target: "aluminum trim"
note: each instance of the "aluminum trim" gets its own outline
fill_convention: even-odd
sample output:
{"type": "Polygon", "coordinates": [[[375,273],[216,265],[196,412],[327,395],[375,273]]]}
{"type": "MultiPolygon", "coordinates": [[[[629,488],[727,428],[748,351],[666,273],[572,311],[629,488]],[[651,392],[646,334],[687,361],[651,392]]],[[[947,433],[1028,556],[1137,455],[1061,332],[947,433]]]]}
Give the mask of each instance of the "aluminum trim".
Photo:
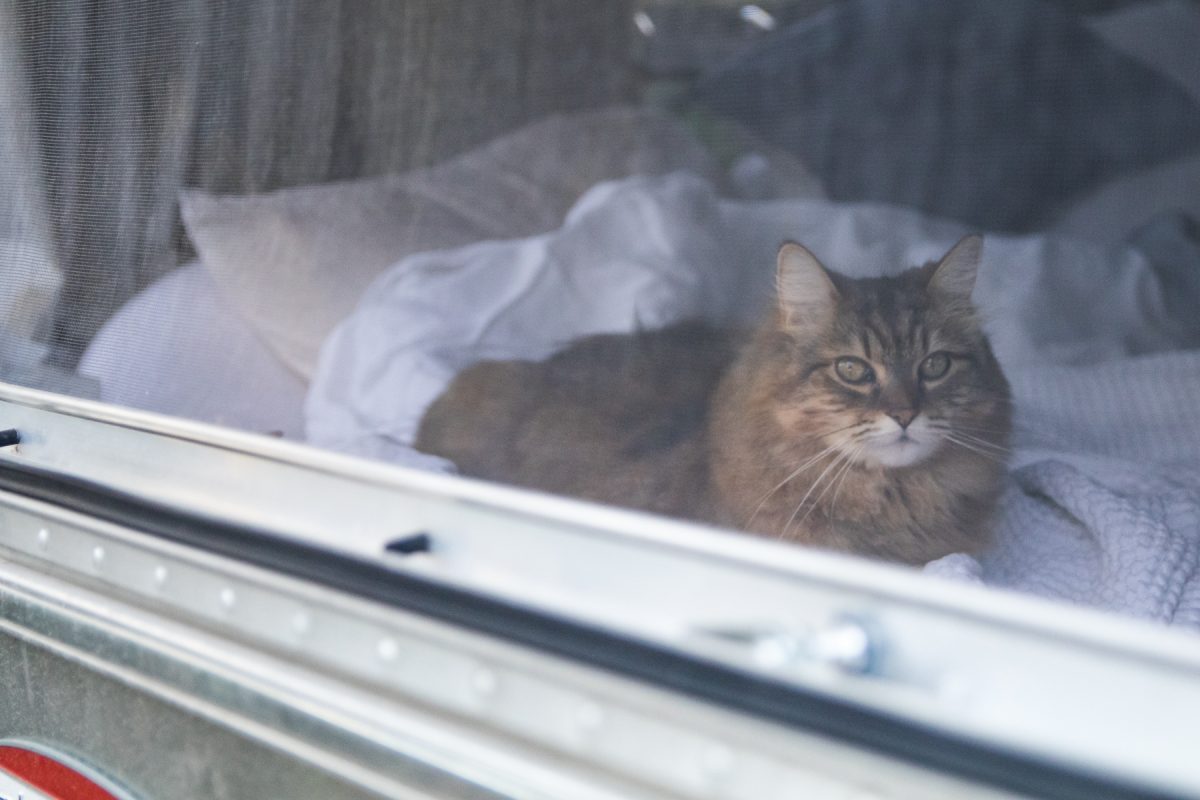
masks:
{"type": "MultiPolygon", "coordinates": [[[[456,771],[516,797],[593,799],[709,796],[714,781],[743,780],[746,792],[726,787],[722,796],[758,800],[791,797],[797,786],[843,791],[876,791],[873,781],[883,775],[903,786],[880,797],[914,800],[1011,797],[779,727],[735,716],[679,696],[371,604],[216,557],[196,553],[105,524],[94,524],[50,509],[45,522],[87,526],[71,534],[57,527],[51,543],[73,534],[80,564],[86,564],[102,536],[105,569],[120,569],[130,561],[123,549],[145,548],[175,571],[182,561],[209,573],[210,591],[194,580],[180,587],[179,605],[146,587],[146,599],[157,601],[153,609],[137,604],[119,580],[106,587],[103,571],[81,581],[72,569],[60,577],[39,570],[9,536],[2,547],[16,561],[0,562],[0,597],[15,598],[47,618],[62,619],[50,629],[9,618],[0,627],[66,654],[306,759],[338,768],[335,742],[332,755],[287,733],[253,721],[255,706],[212,689],[225,681],[383,746],[456,771]],[[351,633],[324,651],[366,656],[338,662],[315,659],[311,649],[251,638],[262,623],[221,613],[208,599],[220,594],[214,588],[231,585],[283,596],[308,609],[316,625],[324,619],[332,629],[351,633]],[[411,641],[431,641],[477,668],[463,688],[487,694],[523,684],[525,700],[519,707],[436,698],[428,676],[410,676],[405,690],[393,680],[405,674],[378,668],[393,661],[374,646],[388,635],[397,655],[411,654],[411,641]],[[197,677],[196,686],[178,687],[146,657],[156,652],[197,677]],[[99,630],[116,651],[101,651],[76,638],[83,629],[99,630]],[[674,764],[682,766],[664,773],[663,742],[673,742],[674,764]],[[532,755],[522,740],[560,754],[552,757],[532,755]],[[367,628],[363,647],[352,644],[356,624],[367,628]],[[529,724],[538,714],[559,722],[547,727],[529,724]],[[126,653],[133,666],[111,663],[115,654],[126,653]],[[563,734],[562,722],[579,730],[583,739],[563,734]],[[619,783],[605,791],[602,774],[619,783]],[[666,795],[638,787],[656,784],[666,795]],[[479,685],[479,674],[491,675],[487,685],[479,685]],[[574,769],[583,775],[563,783],[574,769]]],[[[29,533],[30,549],[40,547],[35,527],[29,533]]],[[[3,522],[7,533],[15,526],[10,514],[3,522]]],[[[19,501],[26,511],[36,510],[30,501],[19,501]]],[[[382,786],[359,777],[361,785],[382,786]]]]}
{"type": "MultiPolygon", "coordinates": [[[[377,552],[367,562],[447,587],[541,609],[637,637],[669,652],[786,682],[805,691],[930,727],[1093,771],[1186,790],[1197,785],[1192,766],[1147,738],[1120,749],[1099,735],[1102,725],[1071,725],[1061,717],[1043,730],[1014,709],[1036,697],[1061,713],[1066,707],[1102,722],[1104,710],[1146,713],[1125,703],[1144,675],[1177,686],[1176,706],[1195,701],[1200,649],[1196,639],[1044,602],[930,580],[903,570],[769,544],[660,519],[447,478],[370,465],[362,469],[391,476],[384,486],[332,467],[325,469],[133,428],[130,411],[123,426],[52,412],[0,402],[0,426],[16,421],[31,434],[21,445],[0,455],[0,462],[18,469],[31,467],[102,483],[119,491],[152,498],[163,482],[138,490],[136,481],[152,466],[197,480],[188,495],[170,495],[166,503],[181,514],[198,514],[215,495],[205,491],[207,474],[162,457],[165,451],[181,457],[204,456],[207,466],[230,465],[243,480],[251,475],[295,490],[288,482],[303,473],[321,490],[300,505],[336,531],[338,517],[319,506],[322,500],[338,497],[341,512],[366,498],[387,506],[403,495],[424,521],[439,521],[438,539],[461,549],[457,558],[400,563],[377,552]],[[751,611],[785,609],[805,620],[865,609],[885,628],[891,653],[880,673],[854,677],[824,668],[794,670],[783,676],[758,669],[752,656],[697,635],[714,623],[762,624],[751,611]],[[740,608],[737,618],[715,619],[682,613],[658,627],[628,613],[605,616],[603,606],[577,607],[571,584],[546,582],[565,561],[537,563],[549,551],[561,559],[588,559],[593,551],[624,570],[654,564],[657,574],[691,575],[693,589],[710,588],[715,578],[731,589],[726,600],[740,608]],[[965,640],[996,656],[1004,642],[1023,653],[1013,675],[1000,674],[1001,660],[957,651],[965,640]],[[519,537],[511,549],[538,556],[534,564],[508,558],[471,526],[519,537]],[[1114,691],[1090,708],[1088,691],[1070,683],[1081,670],[1114,691]],[[1046,691],[1047,677],[1064,678],[1062,698],[1046,691]],[[1074,664],[1074,673],[1049,657],[1074,664]],[[995,694],[1015,703],[1007,709],[995,694]]],[[[246,497],[223,500],[214,514],[243,525],[269,517],[252,499],[264,484],[252,481],[246,497]]],[[[291,530],[281,522],[270,534],[355,555],[361,551],[331,545],[328,538],[291,530]]],[[[90,570],[105,559],[92,550],[90,570]]],[[[616,596],[600,592],[594,599],[607,602],[616,596]]]]}
{"type": "MultiPolygon", "coordinates": [[[[792,577],[820,587],[868,589],[875,594],[993,625],[1001,625],[1111,650],[1126,656],[1141,652],[1154,661],[1174,660],[1187,669],[1200,668],[1200,642],[1197,638],[1107,613],[1051,602],[1008,591],[930,579],[911,569],[784,545],[650,515],[463,478],[363,460],[314,447],[172,417],[0,383],[0,425],[8,404],[179,441],[373,486],[422,493],[435,498],[568,525],[574,534],[627,540],[634,544],[716,561],[724,565],[792,577]]],[[[87,457],[79,455],[77,463],[54,466],[85,478],[87,457]]],[[[395,531],[374,538],[373,552],[382,551],[395,531]]],[[[337,548],[328,538],[315,538],[312,544],[337,548]]],[[[27,455],[35,451],[28,443],[20,448],[27,455]]]]}

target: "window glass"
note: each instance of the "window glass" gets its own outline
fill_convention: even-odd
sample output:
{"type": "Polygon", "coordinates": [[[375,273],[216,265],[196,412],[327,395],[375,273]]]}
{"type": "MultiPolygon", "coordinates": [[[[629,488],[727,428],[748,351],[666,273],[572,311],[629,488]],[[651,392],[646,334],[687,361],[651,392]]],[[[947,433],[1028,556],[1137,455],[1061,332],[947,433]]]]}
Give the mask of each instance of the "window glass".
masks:
{"type": "Polygon", "coordinates": [[[0,381],[298,441],[355,456],[650,511],[800,547],[831,549],[907,565],[935,577],[1016,590],[1187,629],[1200,625],[1200,355],[1200,6],[1190,1],[910,2],[903,0],[684,0],[211,3],[198,0],[72,4],[19,0],[0,8],[0,381]]]}

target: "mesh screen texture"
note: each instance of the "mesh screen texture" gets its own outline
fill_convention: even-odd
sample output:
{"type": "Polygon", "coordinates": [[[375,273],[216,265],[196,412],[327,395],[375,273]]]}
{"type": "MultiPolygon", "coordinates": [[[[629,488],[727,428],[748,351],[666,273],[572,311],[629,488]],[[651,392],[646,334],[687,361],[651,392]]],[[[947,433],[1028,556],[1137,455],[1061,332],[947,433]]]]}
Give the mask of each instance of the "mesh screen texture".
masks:
{"type": "MultiPolygon", "coordinates": [[[[904,0],[603,0],[490,0],[94,1],[5,0],[0,9],[0,379],[387,458],[395,441],[411,445],[412,424],[388,419],[371,378],[397,369],[388,354],[412,347],[403,320],[365,324],[417,264],[432,276],[486,255],[503,271],[541,246],[557,270],[588,259],[614,264],[606,285],[568,285],[572,294],[543,303],[500,350],[530,357],[547,354],[538,319],[585,296],[637,295],[645,269],[667,263],[752,262],[767,279],[727,281],[715,300],[632,301],[628,327],[689,312],[743,322],[767,301],[775,247],[803,231],[852,261],[895,269],[897,258],[928,258],[961,232],[978,231],[998,244],[996,264],[1037,264],[1007,278],[1037,287],[1019,296],[1037,331],[1015,337],[1063,368],[1194,349],[1200,336],[1190,320],[1200,267],[1200,7],[1188,0],[1038,0],[911,3],[904,0]],[[1140,278],[1096,268],[1095,285],[1130,280],[1130,290],[1105,294],[1062,264],[1108,263],[1141,265],[1140,278]],[[1079,307],[1058,320],[1046,309],[1079,307]]],[[[478,310],[508,290],[520,307],[517,272],[510,282],[419,298],[404,308],[481,331],[470,354],[451,336],[411,385],[496,350],[478,310]]],[[[386,390],[421,409],[403,374],[386,390]]],[[[1160,424],[1174,425],[1183,411],[1166,409],[1160,424]]],[[[1172,456],[1185,457],[1192,442],[1184,435],[1172,456]]]]}

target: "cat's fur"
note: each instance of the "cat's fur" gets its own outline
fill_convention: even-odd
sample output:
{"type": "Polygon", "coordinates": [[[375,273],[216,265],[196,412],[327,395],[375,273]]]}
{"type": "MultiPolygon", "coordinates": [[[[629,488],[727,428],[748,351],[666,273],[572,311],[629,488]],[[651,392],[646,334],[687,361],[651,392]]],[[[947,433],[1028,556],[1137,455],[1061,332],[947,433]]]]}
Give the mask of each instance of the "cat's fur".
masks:
{"type": "Polygon", "coordinates": [[[800,245],[784,244],[777,260],[778,303],[749,337],[688,322],[655,332],[588,337],[544,362],[484,362],[464,371],[428,410],[421,424],[417,448],[452,459],[464,474],[743,529],[769,536],[911,563],[984,547],[1004,468],[1010,429],[1009,388],[985,338],[970,299],[981,248],[979,237],[966,237],[939,261],[891,277],[853,280],[827,270],[800,245]],[[929,379],[943,364],[940,353],[951,353],[945,375],[929,379]],[[851,382],[863,375],[867,367],[875,380],[851,382]]]}

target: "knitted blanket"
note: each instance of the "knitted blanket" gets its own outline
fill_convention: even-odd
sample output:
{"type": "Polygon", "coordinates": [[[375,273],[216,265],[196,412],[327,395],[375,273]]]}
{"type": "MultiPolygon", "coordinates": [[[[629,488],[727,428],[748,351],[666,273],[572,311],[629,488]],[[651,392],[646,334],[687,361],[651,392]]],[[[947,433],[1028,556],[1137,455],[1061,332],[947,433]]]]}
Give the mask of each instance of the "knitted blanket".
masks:
{"type": "Polygon", "coordinates": [[[1016,449],[1009,484],[1001,502],[994,547],[976,559],[959,553],[927,565],[927,572],[1085,604],[1161,622],[1200,627],[1200,416],[1196,412],[1200,395],[1200,353],[1190,351],[1121,359],[1084,367],[1019,367],[1009,370],[1017,411],[1016,449]]]}

